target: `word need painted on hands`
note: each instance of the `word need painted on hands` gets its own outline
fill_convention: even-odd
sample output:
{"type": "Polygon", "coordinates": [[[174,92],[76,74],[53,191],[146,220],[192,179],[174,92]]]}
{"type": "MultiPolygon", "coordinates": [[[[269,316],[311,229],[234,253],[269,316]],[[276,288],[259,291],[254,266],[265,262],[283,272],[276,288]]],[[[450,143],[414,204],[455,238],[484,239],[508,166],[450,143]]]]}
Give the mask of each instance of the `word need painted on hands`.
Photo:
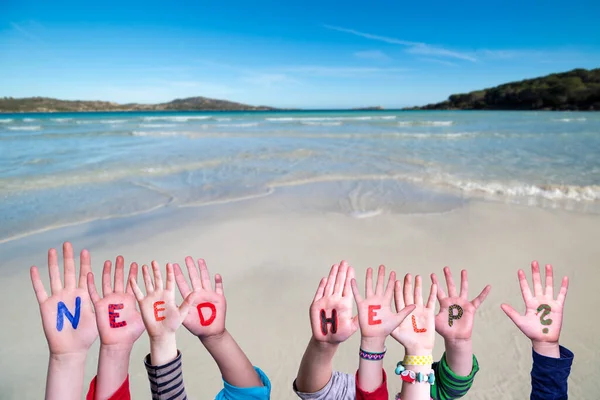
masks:
{"type": "Polygon", "coordinates": [[[75,311],[74,315],[70,312],[64,302],[59,301],[57,305],[57,318],[56,327],[59,332],[63,330],[64,324],[64,319],[65,315],[70,322],[73,328],[73,329],[77,329],[80,320],[81,310],[81,299],[78,295],[75,300],[75,311]]]}
{"type": "Polygon", "coordinates": [[[201,326],[208,326],[212,324],[216,317],[217,312],[214,304],[209,302],[202,302],[204,303],[199,303],[197,306],[197,310],[199,315],[200,321],[201,326]],[[211,310],[211,314],[208,319],[205,319],[203,315],[202,310],[204,308],[208,308],[211,310]]]}
{"type": "Polygon", "coordinates": [[[427,329],[425,328],[421,328],[423,329],[418,328],[417,325],[416,317],[413,314],[412,316],[412,324],[414,332],[418,333],[422,333],[427,332],[427,329]]]}
{"type": "Polygon", "coordinates": [[[110,327],[113,328],[118,328],[127,326],[127,322],[125,321],[115,321],[120,317],[120,313],[116,311],[124,308],[124,306],[121,302],[117,304],[109,304],[108,306],[109,318],[110,327]]]}
{"type": "MultiPolygon", "coordinates": [[[[542,325],[551,325],[553,321],[551,318],[545,319],[545,318],[551,311],[551,307],[547,304],[541,304],[537,309],[536,315],[538,315],[541,311],[540,321],[542,325]]],[[[544,333],[548,333],[549,329],[545,328],[541,331],[544,333]]]]}
{"type": "Polygon", "coordinates": [[[456,320],[461,319],[463,315],[463,311],[462,307],[456,304],[454,304],[449,307],[449,311],[448,322],[449,326],[452,327],[455,319],[456,320]],[[458,310],[456,314],[454,314],[454,310],[458,310]]]}
{"type": "Polygon", "coordinates": [[[153,304],[154,311],[154,316],[156,321],[161,321],[165,319],[167,317],[163,316],[159,316],[159,312],[165,311],[165,309],[164,307],[160,307],[160,308],[157,306],[163,305],[166,303],[163,301],[158,301],[153,304]]]}
{"type": "Polygon", "coordinates": [[[368,324],[371,325],[377,325],[382,323],[381,319],[376,320],[374,319],[378,313],[375,311],[381,309],[381,305],[369,305],[368,308],[368,324]]]}
{"type": "Polygon", "coordinates": [[[338,320],[337,315],[337,310],[333,309],[331,313],[331,317],[327,318],[325,309],[320,309],[320,317],[321,331],[323,335],[328,335],[328,330],[327,325],[331,323],[331,333],[333,334],[337,333],[338,320]]]}

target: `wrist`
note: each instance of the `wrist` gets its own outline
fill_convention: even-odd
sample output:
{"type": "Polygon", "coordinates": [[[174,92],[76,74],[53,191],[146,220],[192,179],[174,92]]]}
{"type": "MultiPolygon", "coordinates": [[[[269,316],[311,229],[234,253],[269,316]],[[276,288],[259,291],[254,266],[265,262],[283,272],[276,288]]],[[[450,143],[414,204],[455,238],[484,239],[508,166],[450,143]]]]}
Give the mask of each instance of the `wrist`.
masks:
{"type": "Polygon", "coordinates": [[[225,329],[224,331],[217,334],[215,334],[204,336],[198,336],[198,337],[204,346],[216,346],[222,343],[229,334],[227,330],[225,329]]]}
{"type": "Polygon", "coordinates": [[[309,346],[313,347],[318,350],[321,351],[326,352],[331,351],[335,352],[339,346],[339,343],[333,343],[325,341],[321,341],[317,339],[313,336],[310,341],[309,346]]]}
{"type": "Polygon", "coordinates": [[[472,339],[470,338],[466,339],[444,338],[445,346],[446,350],[451,349],[451,350],[462,351],[471,351],[472,349],[472,339]]]}
{"type": "Polygon", "coordinates": [[[558,342],[544,342],[536,341],[532,340],[532,346],[534,351],[540,355],[553,358],[560,358],[560,348],[558,342]]]}
{"type": "Polygon", "coordinates": [[[430,349],[426,347],[415,345],[417,346],[413,346],[405,347],[405,355],[422,356],[431,356],[433,351],[432,350],[434,349],[430,349]]]}
{"type": "Polygon", "coordinates": [[[385,347],[385,337],[361,337],[361,343],[360,348],[365,351],[370,352],[375,352],[379,353],[384,351],[385,347]]]}
{"type": "Polygon", "coordinates": [[[72,365],[81,364],[85,364],[87,356],[87,352],[63,353],[58,354],[51,352],[49,357],[51,362],[57,364],[72,365]]]}
{"type": "Polygon", "coordinates": [[[151,337],[150,340],[151,360],[151,364],[155,366],[158,365],[163,365],[173,360],[177,357],[177,352],[176,337],[174,333],[170,334],[157,337],[151,337]]]}

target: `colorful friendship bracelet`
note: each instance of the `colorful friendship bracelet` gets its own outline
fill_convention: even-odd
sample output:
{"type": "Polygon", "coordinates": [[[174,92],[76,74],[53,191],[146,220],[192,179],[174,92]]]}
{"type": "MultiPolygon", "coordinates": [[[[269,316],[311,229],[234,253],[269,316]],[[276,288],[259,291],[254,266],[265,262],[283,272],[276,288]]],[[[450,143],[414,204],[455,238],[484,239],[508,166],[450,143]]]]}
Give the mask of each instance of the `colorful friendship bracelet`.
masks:
{"type": "Polygon", "coordinates": [[[413,365],[421,365],[419,366],[429,365],[433,364],[433,357],[430,355],[425,356],[421,356],[405,355],[404,359],[402,363],[404,366],[413,365]]]}
{"type": "Polygon", "coordinates": [[[375,361],[382,360],[384,357],[387,350],[388,349],[384,347],[384,351],[380,353],[364,351],[361,347],[359,353],[360,358],[367,360],[375,361]]]}
{"type": "Polygon", "coordinates": [[[432,369],[427,375],[421,372],[415,372],[410,370],[406,370],[402,362],[398,362],[397,367],[396,365],[395,373],[401,377],[402,381],[414,384],[415,383],[428,383],[431,385],[435,385],[435,374],[432,369]]]}

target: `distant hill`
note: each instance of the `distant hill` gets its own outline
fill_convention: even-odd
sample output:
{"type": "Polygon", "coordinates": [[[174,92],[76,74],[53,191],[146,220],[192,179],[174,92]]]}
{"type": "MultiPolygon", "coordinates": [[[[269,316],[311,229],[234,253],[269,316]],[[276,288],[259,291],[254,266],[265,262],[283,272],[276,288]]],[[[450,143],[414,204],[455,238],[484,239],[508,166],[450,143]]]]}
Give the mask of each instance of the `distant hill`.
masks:
{"type": "Polygon", "coordinates": [[[447,101],[409,109],[436,110],[561,110],[600,111],[600,68],[591,70],[577,69],[568,72],[553,74],[542,77],[504,84],[499,86],[463,94],[455,94],[450,96],[447,101]]]}
{"type": "Polygon", "coordinates": [[[153,104],[139,104],[135,103],[127,104],[120,104],[111,102],[97,101],[70,101],[51,98],[39,97],[19,98],[5,97],[0,99],[0,112],[77,112],[100,111],[216,111],[229,111],[246,110],[250,111],[259,110],[274,110],[274,108],[263,106],[252,106],[239,103],[202,97],[193,97],[182,99],[177,99],[167,103],[153,104]]]}

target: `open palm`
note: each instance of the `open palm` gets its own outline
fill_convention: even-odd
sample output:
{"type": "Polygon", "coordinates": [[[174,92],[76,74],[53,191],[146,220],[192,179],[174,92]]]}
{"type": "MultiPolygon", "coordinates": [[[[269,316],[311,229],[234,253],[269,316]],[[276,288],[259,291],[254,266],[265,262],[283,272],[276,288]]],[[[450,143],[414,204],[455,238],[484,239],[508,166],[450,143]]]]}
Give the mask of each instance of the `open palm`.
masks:
{"type": "Polygon", "coordinates": [[[540,273],[540,268],[536,260],[531,263],[534,291],[532,295],[524,270],[518,270],[518,277],[522,294],[526,308],[525,314],[521,315],[513,308],[507,304],[502,304],[502,309],[507,315],[524,334],[534,342],[539,342],[558,343],[559,338],[562,325],[563,311],[564,304],[568,288],[568,277],[563,278],[559,294],[554,300],[553,275],[553,270],[551,265],[546,265],[546,276],[545,289],[543,288],[540,273]]]}
{"type": "Polygon", "coordinates": [[[440,304],[440,308],[439,312],[435,318],[435,328],[438,333],[446,339],[469,339],[471,338],[475,315],[477,309],[485,299],[491,290],[491,286],[487,285],[477,297],[471,301],[468,300],[468,278],[466,269],[461,271],[461,279],[460,294],[458,294],[451,273],[450,268],[444,267],[444,273],[448,291],[448,296],[444,291],[439,283],[436,274],[431,274],[432,283],[437,285],[437,296],[440,304]]]}
{"type": "MultiPolygon", "coordinates": [[[[124,269],[124,260],[122,256],[118,256],[115,263],[114,290],[111,284],[111,261],[105,261],[102,277],[102,289],[103,297],[101,298],[97,292],[93,273],[88,273],[88,291],[94,305],[101,344],[106,345],[122,345],[129,348],[140,337],[145,328],[142,318],[137,309],[135,296],[129,282],[125,290],[124,269]]],[[[137,281],[138,267],[137,263],[132,263],[130,267],[128,281],[132,279],[137,281]]]]}
{"type": "Polygon", "coordinates": [[[142,316],[148,335],[152,338],[162,337],[170,334],[174,334],[190,311],[193,300],[193,293],[187,296],[178,308],[175,301],[174,284],[174,274],[172,265],[167,262],[167,277],[166,288],[164,287],[162,277],[158,263],[152,260],[152,265],[154,277],[154,283],[150,276],[147,265],[143,265],[142,270],[143,277],[146,289],[146,295],[144,295],[133,278],[129,280],[139,305],[142,316]]]}
{"type": "Polygon", "coordinates": [[[321,280],[310,308],[310,317],[313,336],[316,341],[337,344],[345,341],[357,331],[358,327],[357,319],[353,315],[353,301],[350,283],[354,276],[354,270],[345,260],[340,263],[333,265],[331,269],[328,277],[321,280]]]}
{"type": "Polygon", "coordinates": [[[423,302],[422,291],[422,279],[418,274],[415,279],[414,293],[412,283],[412,275],[406,274],[404,281],[404,288],[400,281],[396,281],[394,292],[394,297],[397,311],[414,304],[415,307],[411,314],[391,333],[392,337],[406,348],[409,354],[425,354],[433,349],[435,342],[435,304],[437,285],[432,284],[428,300],[425,306],[423,302]]]}
{"type": "Polygon", "coordinates": [[[91,271],[90,253],[86,250],[81,251],[79,281],[76,280],[76,267],[71,243],[65,242],[63,246],[64,274],[64,287],[61,281],[56,249],[49,249],[48,254],[48,268],[50,277],[51,297],[48,296],[40,277],[38,267],[32,266],[30,271],[33,287],[39,304],[43,327],[48,343],[51,354],[56,355],[75,353],[85,353],[97,338],[98,334],[94,313],[86,286],[86,274],[91,271]],[[65,313],[65,306],[67,310],[70,314],[65,313]],[[68,320],[72,315],[73,321],[68,320]]]}
{"type": "Polygon", "coordinates": [[[199,274],[194,261],[191,257],[186,257],[185,261],[192,286],[191,290],[179,265],[174,263],[175,280],[183,299],[194,293],[192,305],[197,312],[193,310],[189,312],[183,321],[183,325],[192,333],[202,339],[211,336],[220,335],[225,331],[226,311],[226,299],[224,295],[223,282],[222,277],[218,274],[215,275],[215,288],[213,289],[208,269],[203,259],[198,259],[199,274]]]}

